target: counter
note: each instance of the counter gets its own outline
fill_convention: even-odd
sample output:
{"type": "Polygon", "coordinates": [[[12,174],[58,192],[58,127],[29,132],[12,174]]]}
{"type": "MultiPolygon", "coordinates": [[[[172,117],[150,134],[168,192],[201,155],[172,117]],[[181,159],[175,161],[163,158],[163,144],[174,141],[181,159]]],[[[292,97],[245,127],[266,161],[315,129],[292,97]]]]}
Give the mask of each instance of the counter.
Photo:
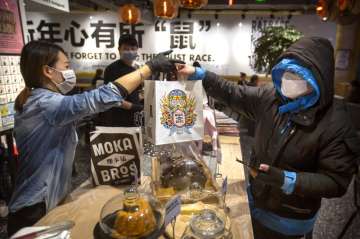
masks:
{"type": "MultiPolygon", "coordinates": [[[[51,211],[35,225],[39,226],[50,225],[65,220],[71,220],[75,222],[75,226],[71,232],[72,239],[82,239],[93,238],[93,230],[100,217],[100,212],[105,203],[114,196],[121,193],[123,189],[109,186],[103,186],[93,187],[89,179],[69,195],[63,203],[51,211]]],[[[228,192],[226,198],[226,203],[230,210],[229,216],[232,222],[233,239],[252,239],[253,235],[246,191],[245,175],[243,166],[235,161],[236,157],[241,158],[241,152],[238,137],[225,136],[221,136],[220,139],[223,161],[220,167],[220,172],[223,177],[228,176],[228,192]]],[[[149,191],[150,187],[150,177],[144,177],[142,181],[141,189],[149,191]]],[[[176,228],[176,238],[179,238],[182,233],[181,228],[176,228]]]]}

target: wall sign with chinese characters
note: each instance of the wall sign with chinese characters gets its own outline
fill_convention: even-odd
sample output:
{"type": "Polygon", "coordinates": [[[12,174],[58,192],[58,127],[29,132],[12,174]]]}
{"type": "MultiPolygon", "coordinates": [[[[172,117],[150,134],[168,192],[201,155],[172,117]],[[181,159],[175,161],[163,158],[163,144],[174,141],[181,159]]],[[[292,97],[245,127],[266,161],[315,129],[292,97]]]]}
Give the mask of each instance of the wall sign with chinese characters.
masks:
{"type": "Polygon", "coordinates": [[[159,20],[150,25],[138,24],[132,26],[118,22],[117,13],[98,13],[91,15],[82,13],[62,14],[31,13],[27,14],[28,31],[27,36],[28,40],[38,39],[49,40],[60,45],[64,48],[77,71],[93,72],[97,68],[104,68],[118,58],[118,37],[123,34],[132,34],[137,38],[140,47],[138,61],[145,62],[151,59],[156,53],[170,49],[175,50],[170,57],[191,63],[197,61],[208,69],[220,74],[237,75],[240,71],[252,73],[250,63],[253,50],[253,42],[258,36],[261,29],[268,26],[277,25],[293,25],[307,36],[323,36],[334,42],[336,33],[335,23],[324,23],[315,15],[294,16],[289,20],[285,17],[275,17],[277,18],[249,16],[242,20],[240,15],[235,21],[233,16],[221,16],[216,20],[211,16],[207,15],[194,17],[190,19],[186,17],[167,21],[159,20]]]}
{"type": "Polygon", "coordinates": [[[62,11],[69,12],[69,0],[32,0],[32,1],[49,7],[57,9],[62,11]]]}

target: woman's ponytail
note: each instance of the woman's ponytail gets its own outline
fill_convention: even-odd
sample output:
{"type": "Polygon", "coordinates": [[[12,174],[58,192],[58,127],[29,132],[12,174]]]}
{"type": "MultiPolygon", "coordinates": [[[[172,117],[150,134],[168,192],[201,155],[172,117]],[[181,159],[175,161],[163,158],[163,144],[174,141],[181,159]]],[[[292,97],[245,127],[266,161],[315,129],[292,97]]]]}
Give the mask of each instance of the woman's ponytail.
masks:
{"type": "Polygon", "coordinates": [[[23,109],[23,107],[26,102],[28,98],[31,94],[31,89],[29,87],[25,87],[19,94],[16,99],[15,102],[15,109],[17,112],[21,112],[23,109]]]}

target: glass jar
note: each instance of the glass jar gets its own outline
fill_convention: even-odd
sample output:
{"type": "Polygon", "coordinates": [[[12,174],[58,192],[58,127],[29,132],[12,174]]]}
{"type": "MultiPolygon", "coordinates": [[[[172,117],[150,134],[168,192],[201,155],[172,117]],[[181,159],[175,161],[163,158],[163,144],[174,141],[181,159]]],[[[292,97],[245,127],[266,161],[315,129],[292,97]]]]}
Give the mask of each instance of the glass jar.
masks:
{"type": "Polygon", "coordinates": [[[230,225],[230,220],[222,210],[216,209],[204,209],[198,214],[193,216],[190,221],[184,233],[181,238],[184,239],[228,239],[232,238],[231,230],[230,225]]]}

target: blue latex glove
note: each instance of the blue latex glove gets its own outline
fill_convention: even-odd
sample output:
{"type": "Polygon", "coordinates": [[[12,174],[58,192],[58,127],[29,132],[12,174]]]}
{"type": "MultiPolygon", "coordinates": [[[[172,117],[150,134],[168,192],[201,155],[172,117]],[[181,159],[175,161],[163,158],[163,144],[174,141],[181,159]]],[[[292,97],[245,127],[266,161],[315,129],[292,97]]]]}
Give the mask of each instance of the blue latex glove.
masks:
{"type": "Polygon", "coordinates": [[[187,78],[189,79],[187,80],[203,80],[205,78],[205,74],[206,72],[203,68],[199,67],[195,67],[195,72],[187,78]]]}

